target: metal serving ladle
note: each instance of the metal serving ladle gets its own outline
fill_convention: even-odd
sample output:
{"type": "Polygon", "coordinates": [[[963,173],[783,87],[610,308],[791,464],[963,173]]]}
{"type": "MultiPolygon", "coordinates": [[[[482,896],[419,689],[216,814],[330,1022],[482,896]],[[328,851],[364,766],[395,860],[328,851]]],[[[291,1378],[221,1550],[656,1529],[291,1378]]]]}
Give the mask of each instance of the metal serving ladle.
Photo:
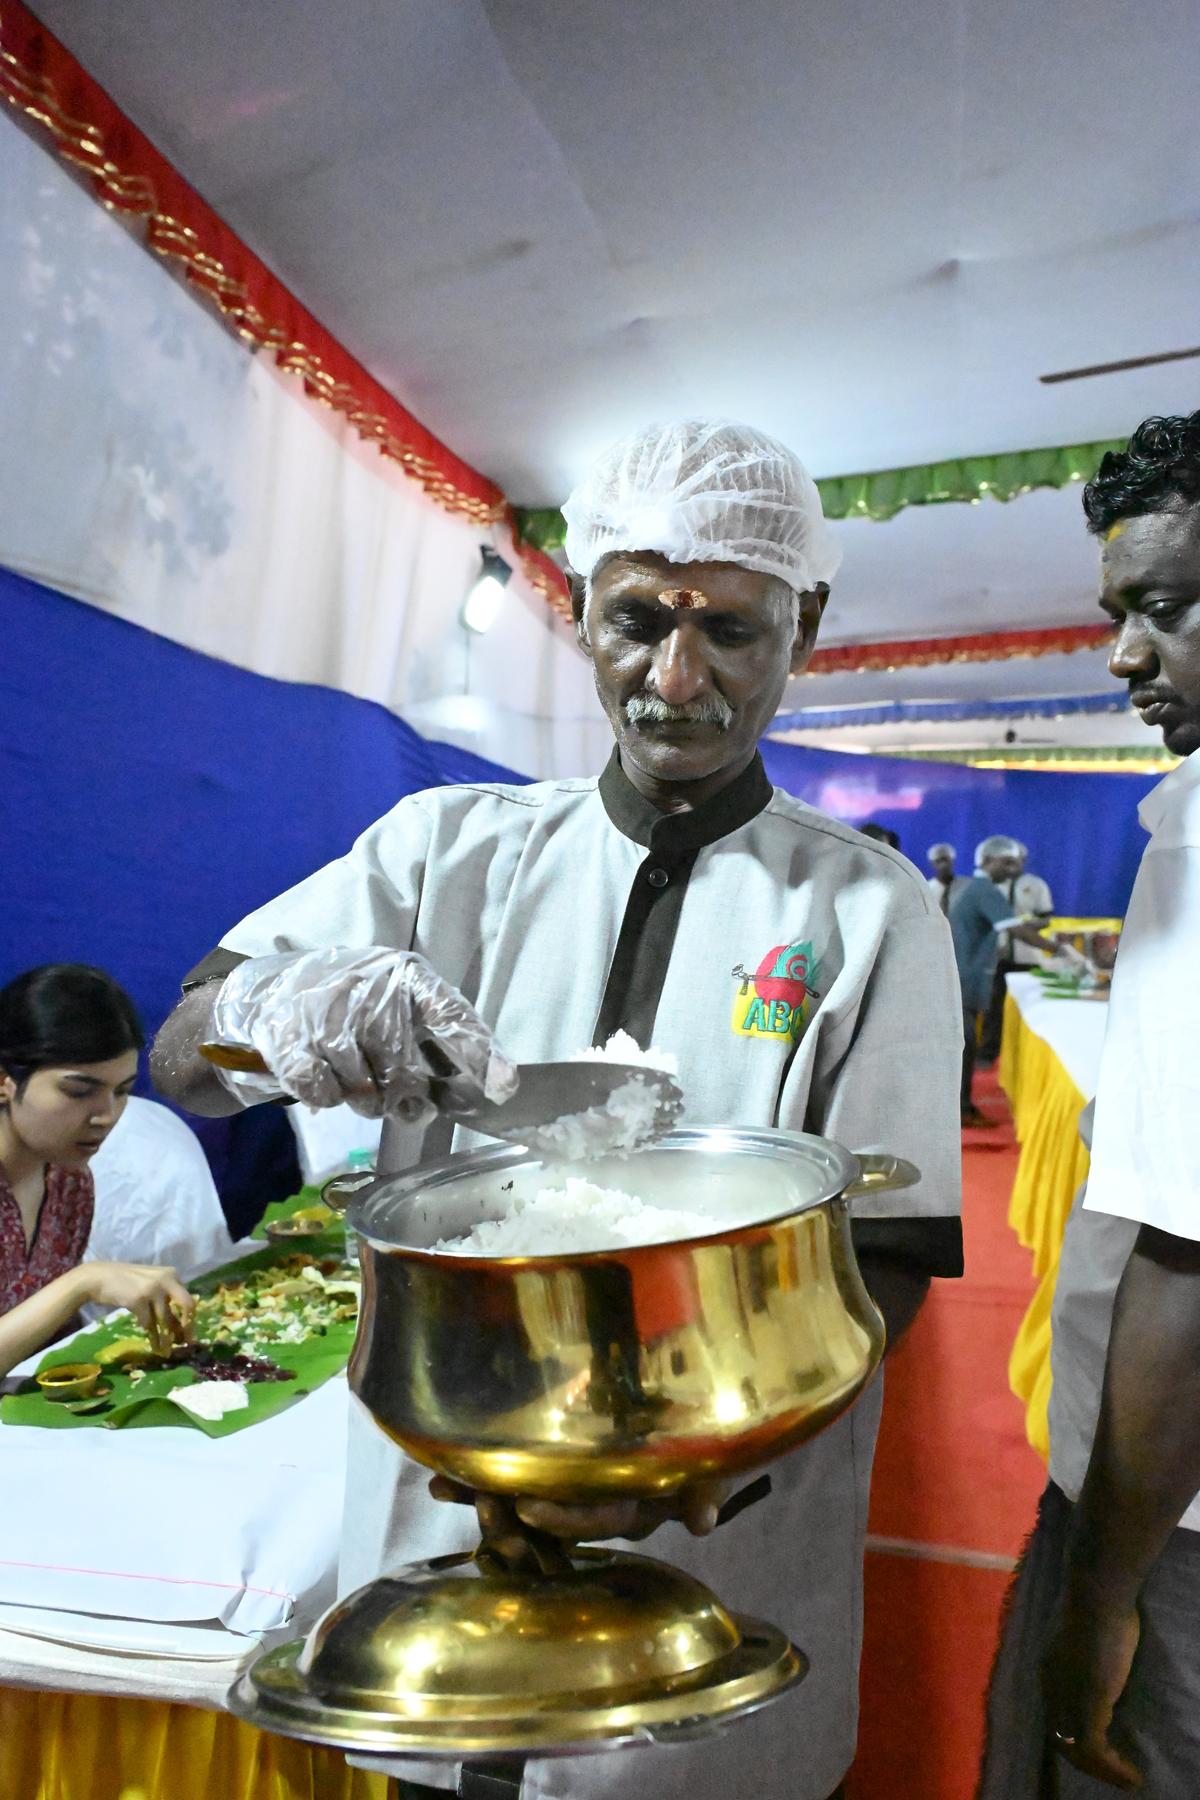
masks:
{"type": "MultiPolygon", "coordinates": [[[[548,1159],[564,1155],[563,1145],[555,1143],[556,1127],[579,1115],[596,1114],[606,1118],[609,1099],[629,1082],[641,1082],[655,1097],[654,1117],[639,1142],[650,1142],[677,1124],[684,1099],[676,1080],[659,1069],[603,1061],[583,1060],[523,1064],[518,1066],[518,1087],[512,1098],[497,1102],[480,1097],[471,1107],[443,1107],[443,1114],[479,1133],[525,1146],[548,1159]]],[[[225,1043],[204,1043],[199,1046],[200,1055],[215,1066],[236,1072],[262,1074],[271,1072],[265,1060],[250,1046],[225,1043]]],[[[600,1123],[590,1119],[588,1154],[601,1156],[622,1145],[622,1123],[619,1115],[611,1115],[613,1129],[607,1142],[600,1123]]]]}

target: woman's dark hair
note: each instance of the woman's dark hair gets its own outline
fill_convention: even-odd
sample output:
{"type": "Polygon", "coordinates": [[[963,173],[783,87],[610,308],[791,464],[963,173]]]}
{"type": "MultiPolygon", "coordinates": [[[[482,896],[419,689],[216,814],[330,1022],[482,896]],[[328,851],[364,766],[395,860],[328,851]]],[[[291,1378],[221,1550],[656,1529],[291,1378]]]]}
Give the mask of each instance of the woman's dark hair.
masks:
{"type": "Polygon", "coordinates": [[[103,1062],[144,1045],[144,1032],[134,1004],[122,988],[102,970],[80,964],[64,963],[39,966],[22,974],[0,990],[0,1067],[22,1088],[33,1073],[42,1068],[103,1062]]]}
{"type": "Polygon", "coordinates": [[[1095,478],[1084,487],[1083,504],[1091,533],[1102,534],[1122,518],[1168,509],[1177,499],[1189,504],[1200,501],[1200,410],[1188,416],[1149,417],[1137,427],[1124,451],[1106,453],[1095,478]]]}

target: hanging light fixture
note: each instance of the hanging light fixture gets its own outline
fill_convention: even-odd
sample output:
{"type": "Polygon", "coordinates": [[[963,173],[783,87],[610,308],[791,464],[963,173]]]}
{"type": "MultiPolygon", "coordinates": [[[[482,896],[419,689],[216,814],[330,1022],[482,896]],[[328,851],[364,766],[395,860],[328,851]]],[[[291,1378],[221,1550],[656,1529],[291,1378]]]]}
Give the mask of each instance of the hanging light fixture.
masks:
{"type": "Polygon", "coordinates": [[[465,597],[459,618],[465,628],[477,634],[483,634],[491,627],[498,615],[506,586],[512,573],[511,567],[500,554],[488,546],[481,546],[481,571],[465,597]]]}

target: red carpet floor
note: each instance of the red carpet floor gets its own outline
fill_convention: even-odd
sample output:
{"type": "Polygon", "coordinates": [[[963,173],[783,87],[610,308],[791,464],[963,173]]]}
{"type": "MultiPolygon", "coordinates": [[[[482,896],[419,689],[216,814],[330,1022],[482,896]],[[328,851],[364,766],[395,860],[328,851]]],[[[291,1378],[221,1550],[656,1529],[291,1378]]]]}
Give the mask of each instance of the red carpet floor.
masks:
{"type": "Polygon", "coordinates": [[[885,1406],[874,1477],[866,1574],[866,1612],[859,1756],[847,1786],[849,1800],[972,1800],[982,1741],[983,1703],[1010,1568],[1030,1527],[1044,1479],[1044,1467],[1024,1439],[1022,1409],[1007,1387],[1007,1361],[1016,1330],[1033,1291],[1029,1254],[1020,1248],[1005,1222],[1017,1153],[1004,1100],[992,1079],[980,1073],[976,1096],[999,1128],[964,1133],[964,1228],[966,1275],[960,1282],[937,1282],[911,1334],[888,1364],[885,1406]]]}

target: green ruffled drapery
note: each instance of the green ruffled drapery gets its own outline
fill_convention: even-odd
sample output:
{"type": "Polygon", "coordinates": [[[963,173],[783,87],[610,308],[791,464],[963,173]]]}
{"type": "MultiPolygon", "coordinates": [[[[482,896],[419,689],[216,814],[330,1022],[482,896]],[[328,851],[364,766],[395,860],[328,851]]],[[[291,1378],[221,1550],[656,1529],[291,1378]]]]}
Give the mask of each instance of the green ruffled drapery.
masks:
{"type": "MultiPolygon", "coordinates": [[[[1124,449],[1124,438],[1073,445],[1008,452],[855,475],[824,478],[817,482],[826,516],[832,519],[865,518],[880,522],[890,519],[907,506],[978,501],[989,498],[1007,502],[1036,488],[1060,488],[1090,479],[1106,451],[1124,449]]],[[[566,524],[558,508],[515,509],[519,534],[538,549],[549,552],[562,547],[566,524]]]]}

